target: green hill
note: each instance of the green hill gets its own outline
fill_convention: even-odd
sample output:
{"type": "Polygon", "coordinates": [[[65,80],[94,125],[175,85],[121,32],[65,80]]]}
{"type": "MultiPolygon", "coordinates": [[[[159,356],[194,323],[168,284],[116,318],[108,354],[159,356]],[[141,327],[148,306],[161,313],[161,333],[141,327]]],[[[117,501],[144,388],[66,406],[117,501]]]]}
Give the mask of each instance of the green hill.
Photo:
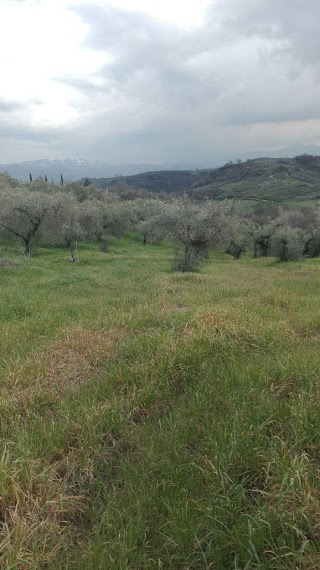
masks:
{"type": "Polygon", "coordinates": [[[91,182],[97,186],[103,188],[111,188],[120,184],[126,184],[132,188],[139,189],[143,188],[148,191],[155,192],[163,192],[161,191],[172,193],[183,191],[186,189],[192,188],[195,184],[201,184],[204,179],[204,173],[208,174],[213,171],[211,170],[198,170],[194,171],[182,170],[174,170],[147,172],[135,175],[127,176],[119,176],[112,178],[91,179],[91,182]]]}
{"type": "Polygon", "coordinates": [[[202,199],[209,198],[213,199],[238,198],[249,200],[267,200],[279,202],[315,200],[320,198],[320,157],[308,155],[303,155],[293,158],[260,158],[236,164],[229,163],[221,168],[190,171],[161,171],[144,173],[137,175],[112,178],[95,179],[91,180],[97,187],[115,189],[120,185],[126,185],[132,189],[144,189],[151,192],[163,192],[177,194],[184,192],[202,199]]]}

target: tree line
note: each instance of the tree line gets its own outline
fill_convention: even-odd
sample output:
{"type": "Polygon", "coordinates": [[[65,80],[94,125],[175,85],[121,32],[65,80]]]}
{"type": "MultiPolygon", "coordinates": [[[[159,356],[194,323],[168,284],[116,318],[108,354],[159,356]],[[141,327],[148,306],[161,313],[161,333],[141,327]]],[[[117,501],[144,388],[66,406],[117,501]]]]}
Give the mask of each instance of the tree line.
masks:
{"type": "Polygon", "coordinates": [[[36,244],[41,241],[57,245],[65,244],[69,247],[71,261],[77,261],[77,242],[85,240],[99,243],[102,251],[108,251],[108,240],[110,236],[121,238],[128,229],[138,230],[145,245],[167,240],[174,244],[173,269],[193,272],[206,257],[210,247],[219,247],[238,260],[244,252],[251,251],[254,257],[274,256],[283,262],[297,259],[320,256],[320,210],[318,206],[298,211],[256,207],[255,211],[245,212],[240,201],[231,200],[198,202],[186,196],[161,198],[150,195],[137,193],[135,197],[100,189],[88,183],[76,182],[59,186],[40,179],[23,184],[2,173],[0,177],[0,232],[3,237],[10,238],[23,245],[24,256],[30,256],[36,244]]]}

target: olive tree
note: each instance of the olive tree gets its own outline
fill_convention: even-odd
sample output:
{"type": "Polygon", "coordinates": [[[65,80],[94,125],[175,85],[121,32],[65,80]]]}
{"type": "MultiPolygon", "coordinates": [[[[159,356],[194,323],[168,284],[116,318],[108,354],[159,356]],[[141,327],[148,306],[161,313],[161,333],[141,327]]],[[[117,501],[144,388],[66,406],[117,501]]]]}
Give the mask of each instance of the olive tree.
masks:
{"type": "Polygon", "coordinates": [[[269,228],[271,232],[270,247],[270,252],[281,261],[291,261],[300,259],[304,255],[312,256],[316,253],[318,242],[317,236],[318,230],[316,222],[316,214],[312,211],[300,211],[280,210],[278,217],[270,223],[269,228]]]}
{"type": "Polygon", "coordinates": [[[192,271],[197,269],[199,263],[205,256],[210,245],[216,245],[225,244],[232,218],[235,214],[235,204],[231,202],[209,202],[203,205],[196,203],[185,197],[184,198],[175,200],[171,203],[163,203],[160,208],[158,214],[149,220],[149,230],[162,237],[173,240],[178,247],[178,251],[174,264],[175,269],[183,271],[192,271]]]}
{"type": "Polygon", "coordinates": [[[271,250],[273,255],[279,259],[279,261],[292,261],[300,259],[302,257],[305,243],[303,233],[299,228],[293,228],[288,225],[286,226],[278,226],[275,230],[271,240],[271,250]]]}
{"type": "Polygon", "coordinates": [[[73,182],[67,183],[64,187],[66,193],[70,193],[81,203],[91,199],[100,201],[104,202],[106,201],[111,202],[120,199],[114,194],[108,193],[104,190],[93,185],[79,182],[73,182]]]}
{"type": "Polygon", "coordinates": [[[242,218],[239,211],[239,205],[237,205],[237,211],[230,217],[228,227],[229,233],[227,245],[225,252],[230,255],[235,259],[240,259],[241,255],[247,251],[248,246],[252,243],[252,239],[255,233],[256,229],[256,224],[250,220],[242,218]]]}
{"type": "Polygon", "coordinates": [[[153,224],[150,224],[150,221],[161,211],[162,203],[159,199],[150,199],[146,200],[142,199],[137,199],[134,203],[134,208],[136,216],[137,222],[137,229],[141,235],[143,239],[143,244],[152,243],[159,241],[162,237],[160,231],[157,235],[156,228],[153,224]]]}
{"type": "Polygon", "coordinates": [[[7,188],[0,191],[0,225],[3,230],[15,236],[23,242],[25,255],[30,256],[33,244],[36,239],[47,232],[52,233],[53,228],[57,228],[57,222],[63,209],[63,200],[60,194],[51,195],[36,191],[31,192],[24,188],[15,189],[7,188]]]}
{"type": "Polygon", "coordinates": [[[111,235],[120,238],[123,236],[124,232],[135,225],[137,221],[136,213],[133,201],[128,201],[124,202],[115,202],[104,206],[102,213],[102,226],[104,234],[111,235]]]}
{"type": "Polygon", "coordinates": [[[22,186],[22,184],[17,180],[13,178],[6,173],[0,173],[0,191],[10,188],[17,188],[22,186]]]}
{"type": "Polygon", "coordinates": [[[86,200],[78,204],[77,210],[78,212],[78,221],[81,226],[84,230],[86,234],[86,239],[93,241],[100,240],[102,236],[104,231],[102,222],[103,216],[103,212],[106,206],[103,202],[102,205],[98,200],[92,199],[90,200],[86,200]]]}
{"type": "Polygon", "coordinates": [[[260,228],[254,233],[253,240],[254,254],[254,258],[261,257],[266,257],[270,255],[271,249],[272,229],[269,224],[266,227],[260,228]]]}
{"type": "Polygon", "coordinates": [[[88,199],[78,204],[79,217],[78,221],[86,233],[87,240],[101,241],[107,236],[114,236],[120,239],[126,230],[136,224],[137,220],[136,212],[131,202],[120,202],[118,199],[110,201],[106,200],[88,199]]]}
{"type": "Polygon", "coordinates": [[[77,220],[69,220],[71,222],[62,224],[61,231],[63,237],[66,244],[69,248],[72,262],[78,262],[77,246],[77,242],[85,239],[86,235],[85,229],[83,228],[77,220]]]}
{"type": "Polygon", "coordinates": [[[311,208],[304,208],[303,212],[301,212],[302,221],[299,226],[304,229],[304,246],[303,255],[306,257],[312,258],[320,256],[320,210],[319,206],[314,206],[311,208]]]}

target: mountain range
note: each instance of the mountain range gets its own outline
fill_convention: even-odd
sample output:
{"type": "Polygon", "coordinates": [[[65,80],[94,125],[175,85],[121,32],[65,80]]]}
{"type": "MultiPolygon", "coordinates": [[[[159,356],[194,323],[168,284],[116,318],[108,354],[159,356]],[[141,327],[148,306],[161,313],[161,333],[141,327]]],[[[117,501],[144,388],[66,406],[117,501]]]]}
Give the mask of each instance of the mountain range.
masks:
{"type": "Polygon", "coordinates": [[[34,180],[35,178],[47,176],[48,180],[59,181],[61,173],[65,181],[72,181],[79,180],[86,177],[91,178],[109,178],[119,176],[126,176],[139,174],[144,172],[163,171],[193,170],[198,169],[215,168],[221,166],[231,160],[235,161],[265,157],[268,158],[283,158],[287,157],[292,158],[299,155],[308,154],[316,156],[320,156],[320,147],[316,145],[302,145],[289,146],[271,151],[253,151],[236,156],[218,155],[213,153],[212,158],[201,161],[157,164],[133,163],[112,164],[102,161],[79,159],[46,159],[31,161],[17,162],[6,164],[0,164],[0,172],[6,172],[13,177],[21,181],[25,181],[29,180],[30,172],[34,180]]]}
{"type": "Polygon", "coordinates": [[[0,172],[6,172],[11,176],[21,181],[28,181],[31,173],[33,180],[39,177],[43,178],[47,175],[48,181],[52,180],[56,182],[60,181],[61,173],[65,182],[70,182],[82,179],[86,177],[90,178],[111,177],[126,175],[132,175],[144,172],[159,170],[182,169],[196,167],[189,163],[168,164],[126,164],[126,163],[115,165],[100,161],[81,159],[46,159],[5,164],[0,164],[0,172]]]}

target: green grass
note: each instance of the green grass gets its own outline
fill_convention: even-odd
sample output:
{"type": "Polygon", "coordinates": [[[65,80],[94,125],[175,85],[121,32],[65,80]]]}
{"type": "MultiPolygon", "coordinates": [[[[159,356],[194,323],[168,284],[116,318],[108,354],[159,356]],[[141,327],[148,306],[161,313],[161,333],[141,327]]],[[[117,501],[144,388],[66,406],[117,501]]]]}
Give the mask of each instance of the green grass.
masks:
{"type": "Polygon", "coordinates": [[[159,569],[167,570],[208,569],[314,569],[320,567],[320,295],[320,259],[279,265],[272,258],[235,260],[215,251],[198,274],[173,274],[170,270],[170,249],[167,245],[143,247],[132,237],[113,244],[111,254],[101,253],[96,245],[80,247],[80,264],[71,264],[65,249],[39,248],[27,262],[1,270],[0,419],[1,438],[0,505],[0,567],[7,569],[107,569],[122,570],[159,569]]]}

